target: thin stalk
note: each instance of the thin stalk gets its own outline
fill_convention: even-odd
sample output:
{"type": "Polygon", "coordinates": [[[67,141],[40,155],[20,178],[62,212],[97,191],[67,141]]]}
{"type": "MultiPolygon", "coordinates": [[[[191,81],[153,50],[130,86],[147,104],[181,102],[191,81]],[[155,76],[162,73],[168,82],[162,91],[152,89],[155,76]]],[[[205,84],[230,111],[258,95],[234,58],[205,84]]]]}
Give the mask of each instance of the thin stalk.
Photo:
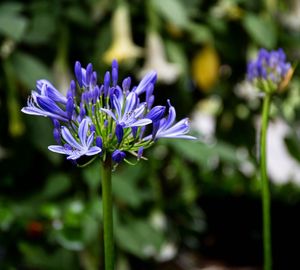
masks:
{"type": "Polygon", "coordinates": [[[113,237],[113,226],[112,203],[112,190],[111,177],[112,167],[111,156],[107,155],[105,162],[101,162],[102,166],[102,171],[101,169],[102,177],[102,192],[103,214],[103,223],[104,245],[104,256],[105,270],[114,270],[113,248],[114,250],[113,237]]]}
{"type": "Polygon", "coordinates": [[[272,261],[271,238],[271,233],[270,200],[269,183],[267,175],[267,156],[266,154],[267,132],[269,115],[271,99],[271,95],[266,93],[263,102],[262,118],[261,131],[261,135],[260,148],[261,152],[260,169],[262,184],[262,204],[263,212],[262,210],[263,220],[263,238],[264,260],[264,270],[272,270],[272,261]]]}

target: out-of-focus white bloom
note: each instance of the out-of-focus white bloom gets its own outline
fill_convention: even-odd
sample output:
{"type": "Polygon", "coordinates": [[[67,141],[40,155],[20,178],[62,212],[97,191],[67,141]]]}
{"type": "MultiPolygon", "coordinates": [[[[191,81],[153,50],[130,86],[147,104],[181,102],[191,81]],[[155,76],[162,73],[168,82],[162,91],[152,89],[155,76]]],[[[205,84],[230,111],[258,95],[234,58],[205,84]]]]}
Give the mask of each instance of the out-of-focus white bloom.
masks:
{"type": "Polygon", "coordinates": [[[178,250],[175,244],[170,242],[168,242],[163,244],[158,255],[156,256],[156,260],[160,262],[164,262],[168,261],[172,259],[176,256],[178,250]]]}
{"type": "Polygon", "coordinates": [[[290,2],[290,8],[289,12],[281,14],[280,17],[281,20],[283,24],[284,25],[294,31],[300,32],[300,1],[298,0],[293,0],[291,1],[290,2]]]}
{"type": "Polygon", "coordinates": [[[158,33],[154,31],[148,31],[146,39],[146,59],[144,67],[140,70],[139,77],[141,78],[145,76],[149,71],[155,70],[158,76],[158,80],[166,84],[171,84],[176,81],[181,72],[180,68],[177,64],[168,62],[166,58],[164,45],[162,40],[158,33]]]}
{"type": "Polygon", "coordinates": [[[142,55],[142,48],[138,47],[133,43],[131,30],[130,19],[129,13],[128,6],[124,4],[118,6],[113,15],[112,22],[112,26],[113,42],[111,47],[104,54],[103,58],[106,63],[111,63],[115,59],[120,62],[125,60],[134,59],[142,55]]]}
{"type": "Polygon", "coordinates": [[[196,106],[195,109],[192,114],[191,119],[191,128],[199,132],[203,137],[201,138],[205,141],[209,142],[213,140],[214,138],[215,131],[216,125],[216,120],[215,118],[217,113],[220,111],[221,107],[221,103],[220,99],[215,97],[211,97],[211,98],[200,101],[196,106]]]}
{"type": "Polygon", "coordinates": [[[290,128],[282,119],[278,119],[275,121],[269,123],[267,138],[267,165],[268,173],[272,181],[279,184],[288,183],[286,182],[292,181],[300,185],[300,166],[295,159],[292,158],[287,149],[285,144],[284,139],[290,132],[290,128]]]}
{"type": "Polygon", "coordinates": [[[159,211],[160,210],[157,210],[153,211],[150,218],[150,222],[153,228],[157,229],[158,230],[165,230],[167,226],[167,222],[166,217],[163,212],[159,211]]]}
{"type": "Polygon", "coordinates": [[[236,85],[234,89],[234,93],[239,97],[246,100],[248,102],[254,106],[254,105],[258,106],[260,104],[259,99],[259,98],[261,95],[261,94],[257,88],[250,82],[246,80],[244,80],[236,85]]]}

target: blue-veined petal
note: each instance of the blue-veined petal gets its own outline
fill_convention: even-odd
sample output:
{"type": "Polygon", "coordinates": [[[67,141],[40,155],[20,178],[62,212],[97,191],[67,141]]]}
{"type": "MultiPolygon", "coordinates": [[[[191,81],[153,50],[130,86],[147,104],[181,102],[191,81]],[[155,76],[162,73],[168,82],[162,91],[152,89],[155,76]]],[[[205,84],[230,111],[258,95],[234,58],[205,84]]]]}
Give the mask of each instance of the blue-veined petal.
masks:
{"type": "Polygon", "coordinates": [[[136,93],[132,92],[130,92],[126,98],[126,103],[125,107],[124,114],[126,114],[134,110],[136,106],[137,102],[137,97],[136,93]]]}
{"type": "Polygon", "coordinates": [[[71,150],[66,150],[66,148],[62,146],[58,145],[50,145],[49,147],[48,145],[48,149],[53,152],[61,154],[67,154],[67,151],[69,151],[69,154],[71,150]]]}
{"type": "Polygon", "coordinates": [[[74,148],[77,149],[82,149],[82,147],[74,138],[71,134],[69,130],[67,130],[69,129],[63,126],[62,129],[62,136],[65,141],[74,148]]]}
{"type": "Polygon", "coordinates": [[[96,146],[94,146],[89,149],[88,150],[85,154],[85,155],[90,156],[98,154],[102,151],[102,149],[96,146]]]}
{"type": "Polygon", "coordinates": [[[118,98],[114,95],[113,96],[113,102],[118,118],[120,119],[122,115],[122,107],[120,103],[118,98]]]}
{"type": "Polygon", "coordinates": [[[146,91],[149,85],[150,84],[154,84],[156,81],[157,77],[157,73],[153,71],[147,73],[140,82],[138,86],[135,88],[135,92],[138,96],[139,95],[146,91]]]}
{"type": "Polygon", "coordinates": [[[66,104],[67,100],[67,98],[60,92],[48,81],[44,79],[40,79],[42,80],[38,80],[36,84],[37,85],[37,89],[40,90],[40,94],[46,96],[47,96],[54,101],[59,102],[63,104],[66,104]]]}
{"type": "Polygon", "coordinates": [[[152,123],[152,120],[150,119],[144,118],[146,119],[141,119],[136,121],[132,121],[134,122],[129,125],[125,127],[131,127],[144,126],[152,123]]]}
{"type": "Polygon", "coordinates": [[[55,102],[47,97],[43,97],[39,96],[36,99],[37,104],[42,108],[40,109],[42,109],[46,111],[54,114],[59,115],[66,118],[67,120],[67,113],[60,108],[55,102]]]}
{"type": "Polygon", "coordinates": [[[89,122],[86,117],[85,119],[82,120],[79,126],[78,131],[78,135],[82,145],[85,146],[86,146],[87,133],[88,131],[89,122]]]}
{"type": "Polygon", "coordinates": [[[110,116],[116,121],[117,121],[117,119],[115,115],[112,111],[108,109],[100,108],[100,110],[104,112],[110,116]]]}

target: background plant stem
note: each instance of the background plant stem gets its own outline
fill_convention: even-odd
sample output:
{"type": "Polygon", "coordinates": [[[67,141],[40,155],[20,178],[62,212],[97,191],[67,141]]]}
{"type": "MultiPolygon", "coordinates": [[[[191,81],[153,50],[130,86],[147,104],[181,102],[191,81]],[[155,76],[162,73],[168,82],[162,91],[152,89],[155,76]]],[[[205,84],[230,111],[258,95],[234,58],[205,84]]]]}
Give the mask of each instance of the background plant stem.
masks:
{"type": "Polygon", "coordinates": [[[261,153],[260,168],[262,184],[262,192],[263,224],[263,237],[264,259],[264,270],[272,270],[272,261],[271,238],[271,228],[270,205],[270,199],[269,184],[267,174],[267,162],[266,147],[266,143],[269,113],[270,110],[271,96],[270,94],[266,94],[263,101],[262,119],[261,136],[261,140],[260,144],[261,148],[261,153]]]}
{"type": "Polygon", "coordinates": [[[102,173],[102,192],[103,214],[103,219],[104,241],[104,256],[105,270],[114,270],[113,247],[113,227],[112,204],[112,196],[111,177],[112,165],[110,156],[107,156],[105,162],[101,162],[102,166],[101,175],[102,173]]]}

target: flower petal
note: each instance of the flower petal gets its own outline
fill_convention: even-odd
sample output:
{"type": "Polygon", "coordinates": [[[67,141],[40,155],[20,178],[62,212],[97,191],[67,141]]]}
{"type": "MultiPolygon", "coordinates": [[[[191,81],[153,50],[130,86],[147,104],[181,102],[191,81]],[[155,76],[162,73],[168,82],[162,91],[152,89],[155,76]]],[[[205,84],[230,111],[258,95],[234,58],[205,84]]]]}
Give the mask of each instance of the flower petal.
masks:
{"type": "Polygon", "coordinates": [[[88,151],[87,151],[85,155],[90,156],[98,154],[103,151],[102,150],[102,149],[96,146],[91,147],[88,151]]]}
{"type": "Polygon", "coordinates": [[[78,135],[80,139],[82,146],[86,146],[87,135],[88,129],[88,125],[89,123],[87,119],[86,118],[82,120],[79,126],[78,131],[78,135]]]}
{"type": "Polygon", "coordinates": [[[74,138],[71,134],[69,130],[67,130],[69,129],[63,126],[61,131],[63,139],[70,145],[74,148],[80,150],[83,148],[74,138]]]}
{"type": "Polygon", "coordinates": [[[68,154],[69,151],[71,151],[66,149],[62,146],[58,145],[50,145],[49,147],[48,145],[48,149],[53,152],[61,154],[68,154]]]}

